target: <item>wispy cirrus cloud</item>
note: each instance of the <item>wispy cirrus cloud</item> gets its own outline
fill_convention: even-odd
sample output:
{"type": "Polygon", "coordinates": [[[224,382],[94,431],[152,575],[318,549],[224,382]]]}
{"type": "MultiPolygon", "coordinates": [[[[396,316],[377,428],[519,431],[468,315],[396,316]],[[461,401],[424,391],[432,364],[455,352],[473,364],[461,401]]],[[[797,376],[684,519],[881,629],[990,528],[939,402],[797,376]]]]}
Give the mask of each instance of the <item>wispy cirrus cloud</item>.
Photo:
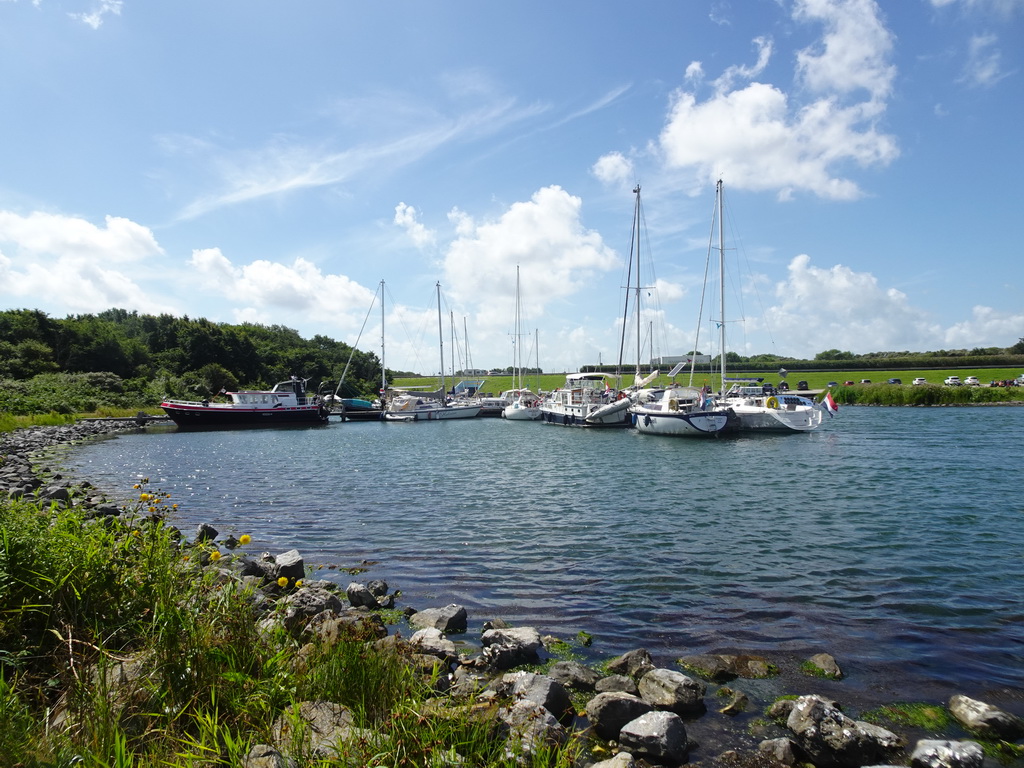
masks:
{"type": "MultiPolygon", "coordinates": [[[[379,141],[365,141],[344,149],[329,149],[327,140],[319,141],[279,136],[259,148],[235,152],[223,151],[211,161],[220,178],[218,190],[199,197],[184,207],[175,218],[180,221],[197,218],[216,209],[309,188],[321,187],[355,181],[364,176],[386,174],[413,163],[445,146],[458,141],[468,142],[500,131],[535,114],[535,107],[518,107],[513,99],[505,99],[451,118],[429,115],[404,121],[403,125],[427,125],[420,130],[379,141]]],[[[207,142],[184,142],[180,137],[164,146],[187,145],[192,152],[204,145],[207,153],[216,155],[221,147],[207,142]]]]}

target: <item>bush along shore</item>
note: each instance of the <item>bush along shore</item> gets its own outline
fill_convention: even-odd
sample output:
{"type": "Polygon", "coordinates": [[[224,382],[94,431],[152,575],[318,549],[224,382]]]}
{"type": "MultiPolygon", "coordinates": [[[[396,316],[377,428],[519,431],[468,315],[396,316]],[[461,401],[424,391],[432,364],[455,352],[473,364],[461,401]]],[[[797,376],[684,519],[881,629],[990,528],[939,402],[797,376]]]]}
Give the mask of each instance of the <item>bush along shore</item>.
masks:
{"type": "Polygon", "coordinates": [[[755,655],[693,655],[661,663],[643,648],[588,666],[575,651],[586,637],[567,642],[495,619],[483,622],[480,636],[469,639],[467,611],[459,605],[402,609],[399,594],[381,580],[347,585],[311,579],[300,552],[260,553],[247,536],[221,538],[212,525],[200,525],[190,539],[168,523],[174,500],[142,479],[130,504],[114,504],[86,484],[71,484],[45,465],[51,448],[113,430],[105,423],[29,429],[3,436],[0,450],[0,766],[241,766],[253,768],[324,766],[543,766],[550,768],[673,766],[688,763],[758,768],[803,764],[832,768],[885,764],[959,768],[1021,764],[1024,722],[1014,714],[956,692],[942,703],[891,703],[853,718],[832,695],[809,693],[818,684],[837,684],[843,673],[835,659],[823,652],[807,660],[793,694],[760,701],[753,681],[778,673],[773,660],[755,655]]]}

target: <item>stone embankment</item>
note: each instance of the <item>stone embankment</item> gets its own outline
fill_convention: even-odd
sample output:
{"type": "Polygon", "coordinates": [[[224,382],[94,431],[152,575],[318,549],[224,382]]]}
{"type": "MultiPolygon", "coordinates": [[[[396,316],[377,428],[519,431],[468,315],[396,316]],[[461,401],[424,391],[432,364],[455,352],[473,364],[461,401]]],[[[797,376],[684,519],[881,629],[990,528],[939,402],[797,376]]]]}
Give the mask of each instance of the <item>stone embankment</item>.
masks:
{"type": "MultiPolygon", "coordinates": [[[[1024,722],[1017,716],[963,695],[952,695],[946,706],[965,738],[912,740],[906,735],[845,715],[839,702],[824,694],[781,697],[772,702],[751,702],[742,682],[772,675],[773,663],[762,656],[706,654],[674,659],[672,669],[641,648],[607,661],[597,669],[573,660],[554,661],[561,643],[532,627],[512,627],[499,620],[484,622],[478,639],[469,640],[467,610],[457,605],[404,611],[408,637],[385,626],[380,610],[394,608],[396,596],[382,580],[350,584],[344,591],[332,581],[305,581],[306,566],[299,551],[275,555],[230,554],[197,566],[216,570],[221,581],[248,586],[263,618],[259,629],[270,634],[284,629],[308,649],[355,637],[394,653],[394,658],[419,673],[436,694],[428,706],[493,715],[512,753],[529,753],[585,737],[591,757],[580,766],[620,768],[681,765],[691,760],[739,767],[811,764],[820,768],[856,768],[867,765],[909,765],[919,768],[981,768],[985,759],[979,740],[1014,742],[1024,738],[1024,722]],[[765,711],[756,728],[730,729],[732,718],[755,705],[765,711]],[[721,735],[709,740],[706,721],[714,718],[721,735]]],[[[124,428],[94,423],[68,427],[28,429],[0,438],[0,486],[7,495],[32,496],[59,504],[82,504],[94,515],[120,515],[117,506],[79,486],[72,487],[46,468],[42,479],[32,467],[46,449],[124,428]]],[[[244,763],[245,768],[281,768],[291,765],[297,739],[302,753],[327,758],[342,753],[347,740],[366,737],[347,708],[332,701],[304,701],[281,713],[272,731],[272,743],[253,746],[244,763]]],[[[808,658],[805,667],[818,678],[842,679],[840,665],[827,653],[808,658]]],[[[201,525],[188,547],[215,542],[220,534],[210,525],[201,525]]],[[[126,661],[118,686],[140,685],[126,661]]]]}

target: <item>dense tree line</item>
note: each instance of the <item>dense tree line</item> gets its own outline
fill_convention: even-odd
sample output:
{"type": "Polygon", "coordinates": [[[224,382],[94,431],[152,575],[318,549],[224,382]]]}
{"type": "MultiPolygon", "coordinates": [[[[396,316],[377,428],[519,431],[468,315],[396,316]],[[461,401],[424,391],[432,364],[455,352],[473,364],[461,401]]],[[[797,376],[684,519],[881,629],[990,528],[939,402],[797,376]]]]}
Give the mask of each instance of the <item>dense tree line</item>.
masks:
{"type": "Polygon", "coordinates": [[[163,314],[156,316],[118,309],[57,319],[35,309],[0,311],[0,379],[17,382],[54,374],[113,374],[118,388],[153,393],[149,398],[210,396],[223,389],[266,388],[295,374],[332,393],[348,363],[343,395],[376,393],[382,375],[379,357],[321,335],[305,340],[294,330],[280,325],[230,324],[163,314]]]}

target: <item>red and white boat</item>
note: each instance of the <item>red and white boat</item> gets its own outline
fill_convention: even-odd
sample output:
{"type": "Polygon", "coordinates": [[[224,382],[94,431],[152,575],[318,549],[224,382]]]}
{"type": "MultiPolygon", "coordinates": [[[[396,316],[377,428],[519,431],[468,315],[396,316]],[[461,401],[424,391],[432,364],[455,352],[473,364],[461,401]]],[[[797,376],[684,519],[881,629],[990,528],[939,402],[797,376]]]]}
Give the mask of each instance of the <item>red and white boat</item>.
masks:
{"type": "Polygon", "coordinates": [[[293,376],[290,380],[278,383],[269,391],[248,390],[224,393],[230,398],[230,402],[165,400],[160,406],[179,427],[233,427],[270,426],[304,424],[320,424],[328,422],[329,408],[320,396],[308,397],[306,390],[306,381],[293,376]]]}

